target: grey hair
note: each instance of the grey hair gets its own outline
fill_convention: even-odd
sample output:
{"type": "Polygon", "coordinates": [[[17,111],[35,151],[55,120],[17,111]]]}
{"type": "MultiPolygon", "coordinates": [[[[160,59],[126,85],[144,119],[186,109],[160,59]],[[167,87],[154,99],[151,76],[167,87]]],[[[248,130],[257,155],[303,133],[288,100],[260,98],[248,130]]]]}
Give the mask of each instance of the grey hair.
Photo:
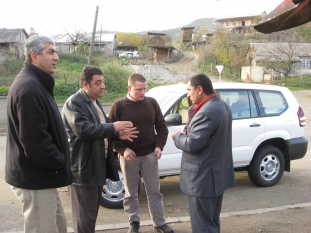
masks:
{"type": "Polygon", "coordinates": [[[50,44],[54,46],[55,46],[55,44],[53,40],[48,37],[39,35],[35,35],[30,37],[26,40],[24,47],[26,61],[30,61],[31,63],[31,53],[34,52],[41,55],[45,47],[45,44],[50,44]]]}

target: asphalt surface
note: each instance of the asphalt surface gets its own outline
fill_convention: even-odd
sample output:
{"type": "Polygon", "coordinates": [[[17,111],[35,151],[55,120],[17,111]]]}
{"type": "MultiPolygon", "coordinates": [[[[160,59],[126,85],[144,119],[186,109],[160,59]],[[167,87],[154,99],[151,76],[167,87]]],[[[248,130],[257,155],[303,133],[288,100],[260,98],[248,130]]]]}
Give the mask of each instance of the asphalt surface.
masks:
{"type": "MultiPolygon", "coordinates": [[[[311,215],[311,203],[309,203],[304,207],[295,206],[280,208],[280,210],[274,209],[276,208],[256,210],[259,213],[253,214],[251,210],[246,212],[224,213],[221,214],[221,233],[234,233],[271,232],[294,233],[292,232],[303,233],[311,233],[311,223],[310,219],[311,215]]],[[[181,217],[177,223],[175,219],[168,220],[173,222],[168,224],[174,229],[175,233],[187,233],[191,232],[191,223],[188,221],[189,217],[181,217]]],[[[114,227],[122,227],[119,229],[112,230],[112,226],[102,226],[98,226],[98,232],[124,233],[128,230],[121,225],[117,225],[114,227]],[[106,227],[106,230],[101,230],[105,227],[106,227]]],[[[154,232],[152,227],[147,221],[145,226],[141,226],[139,232],[144,233],[154,232]]],[[[128,225],[126,222],[124,225],[128,225]]]]}

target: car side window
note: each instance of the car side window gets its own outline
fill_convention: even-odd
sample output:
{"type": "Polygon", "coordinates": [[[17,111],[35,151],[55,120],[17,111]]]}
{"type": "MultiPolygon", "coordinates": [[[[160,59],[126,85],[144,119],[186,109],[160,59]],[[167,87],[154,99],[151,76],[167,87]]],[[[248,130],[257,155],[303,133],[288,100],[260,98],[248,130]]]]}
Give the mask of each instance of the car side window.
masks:
{"type": "Polygon", "coordinates": [[[179,113],[182,117],[182,124],[186,124],[186,123],[188,120],[188,110],[189,108],[192,104],[188,97],[186,96],[179,101],[171,108],[170,113],[179,113]]]}
{"type": "Polygon", "coordinates": [[[280,115],[288,109],[288,104],[282,93],[278,91],[257,90],[256,89],[255,94],[258,100],[259,108],[261,116],[275,116],[280,115]]]}
{"type": "Polygon", "coordinates": [[[254,98],[251,91],[247,90],[218,90],[219,95],[221,99],[222,99],[228,104],[231,109],[233,119],[248,118],[254,117],[258,117],[258,113],[255,102],[254,98]]]}
{"type": "Polygon", "coordinates": [[[182,123],[185,124],[187,123],[189,117],[188,116],[188,110],[192,104],[189,98],[187,96],[183,98],[180,102],[178,113],[182,116],[182,123]]]}

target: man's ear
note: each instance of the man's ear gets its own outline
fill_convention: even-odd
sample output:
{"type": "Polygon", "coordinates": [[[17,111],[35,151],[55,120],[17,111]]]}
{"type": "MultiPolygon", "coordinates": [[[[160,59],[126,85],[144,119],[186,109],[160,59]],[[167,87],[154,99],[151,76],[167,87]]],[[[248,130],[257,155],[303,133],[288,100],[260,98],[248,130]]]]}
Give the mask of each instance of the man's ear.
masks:
{"type": "Polygon", "coordinates": [[[199,91],[199,94],[202,94],[203,93],[203,89],[202,86],[199,86],[197,87],[199,91]]]}
{"type": "Polygon", "coordinates": [[[85,81],[83,81],[82,86],[82,88],[84,88],[88,86],[88,83],[85,81]]]}
{"type": "Polygon", "coordinates": [[[131,89],[131,86],[127,86],[127,89],[129,93],[131,89]]]}
{"type": "Polygon", "coordinates": [[[33,51],[30,55],[31,59],[32,62],[36,63],[38,58],[38,54],[34,52],[33,51]]]}

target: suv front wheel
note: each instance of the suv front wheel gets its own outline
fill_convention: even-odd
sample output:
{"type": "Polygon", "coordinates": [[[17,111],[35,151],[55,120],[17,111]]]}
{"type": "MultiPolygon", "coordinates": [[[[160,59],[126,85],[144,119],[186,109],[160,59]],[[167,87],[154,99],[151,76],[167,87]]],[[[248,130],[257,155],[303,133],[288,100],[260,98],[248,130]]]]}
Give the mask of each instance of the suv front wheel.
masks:
{"type": "MultiPolygon", "coordinates": [[[[106,208],[113,209],[119,209],[123,208],[123,202],[125,195],[124,182],[123,178],[123,174],[120,170],[118,171],[120,180],[119,181],[115,181],[108,179],[106,181],[106,185],[103,186],[102,194],[101,196],[100,205],[106,208]]],[[[139,195],[141,187],[142,180],[141,182],[141,178],[139,178],[138,183],[138,189],[137,191],[139,195]]]]}
{"type": "Polygon", "coordinates": [[[281,151],[277,148],[273,146],[265,146],[259,151],[255,154],[249,166],[248,173],[249,177],[252,182],[258,186],[265,187],[273,186],[278,183],[282,176],[284,171],[285,165],[285,160],[283,155],[281,151]]]}
{"type": "Polygon", "coordinates": [[[121,171],[119,171],[119,175],[120,181],[115,181],[108,179],[106,181],[107,184],[103,186],[102,196],[100,201],[100,205],[104,207],[114,209],[123,208],[123,201],[125,194],[123,179],[123,175],[121,171]]]}

